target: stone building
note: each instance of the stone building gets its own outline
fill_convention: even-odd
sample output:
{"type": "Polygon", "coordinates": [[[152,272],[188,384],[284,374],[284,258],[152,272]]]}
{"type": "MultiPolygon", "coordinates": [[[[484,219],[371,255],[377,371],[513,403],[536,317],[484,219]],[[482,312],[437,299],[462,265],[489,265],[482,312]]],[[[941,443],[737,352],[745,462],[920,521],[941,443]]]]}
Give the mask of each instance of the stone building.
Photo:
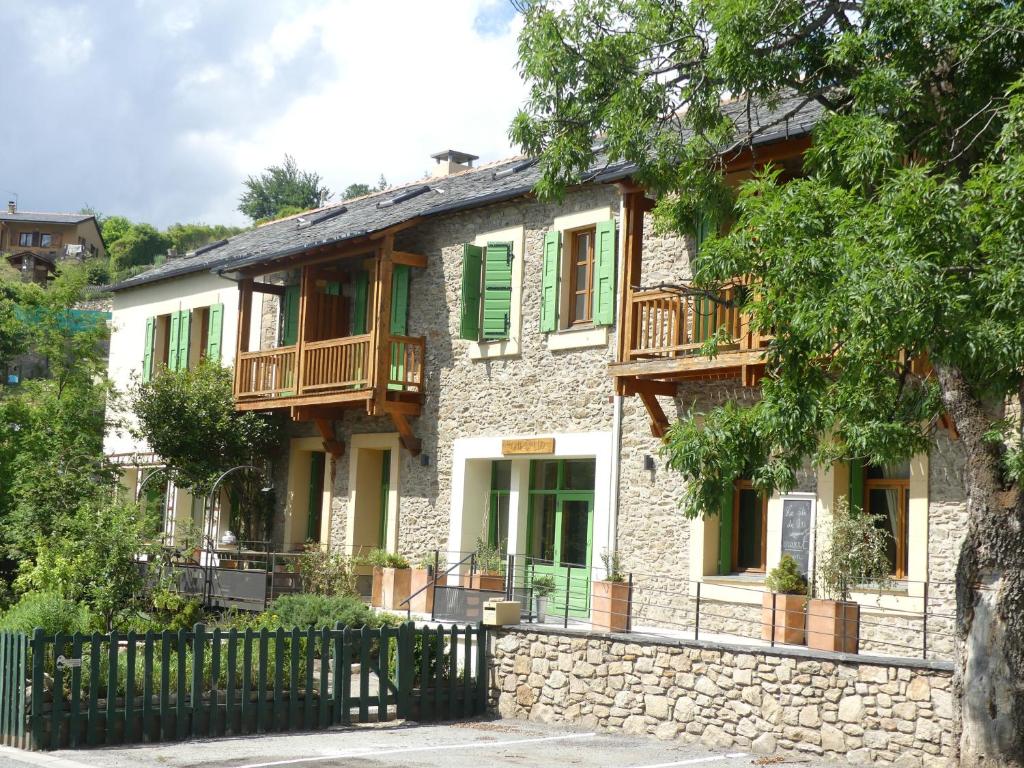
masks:
{"type": "MultiPolygon", "coordinates": [[[[603,164],[558,202],[540,202],[531,193],[540,169],[522,157],[475,168],[470,154],[445,151],[433,177],[265,225],[115,285],[110,376],[120,385],[161,365],[181,369],[213,355],[234,369],[237,408],[286,414],[287,442],[271,463],[277,502],[271,546],[289,552],[313,542],[354,555],[379,546],[417,560],[439,550],[453,565],[484,542],[558,581],[554,600],[576,622],[590,616],[590,579],[603,577],[602,553],[617,551],[633,581],[632,626],[687,631],[693,627],[699,594],[703,629],[759,639],[764,576],[787,551],[813,572],[815,527],[844,495],[882,517],[892,529],[895,589],[855,595],[863,605],[862,648],[898,655],[948,652],[953,570],[965,511],[960,452],[954,439],[941,435],[936,450],[899,467],[807,468],[793,492],[764,499],[740,479],[734,496],[702,519],[688,520],[678,510],[681,479],[661,466],[659,442],[671,417],[728,401],[754,402],[768,338],[755,337],[740,317],[726,316],[675,289],[687,280],[699,237],[655,234],[648,201],[624,164],[603,164]],[[727,323],[735,344],[710,361],[698,349],[713,330],[727,323]]],[[[798,175],[816,112],[795,112],[785,103],[759,116],[755,150],[729,166],[736,181],[769,160],[798,175]]],[[[126,465],[125,483],[136,488],[155,457],[126,433],[111,432],[106,448],[126,465]]],[[[202,520],[203,504],[169,488],[167,532],[187,518],[202,520]]],[[[229,514],[219,514],[217,537],[227,530],[229,514]]]]}

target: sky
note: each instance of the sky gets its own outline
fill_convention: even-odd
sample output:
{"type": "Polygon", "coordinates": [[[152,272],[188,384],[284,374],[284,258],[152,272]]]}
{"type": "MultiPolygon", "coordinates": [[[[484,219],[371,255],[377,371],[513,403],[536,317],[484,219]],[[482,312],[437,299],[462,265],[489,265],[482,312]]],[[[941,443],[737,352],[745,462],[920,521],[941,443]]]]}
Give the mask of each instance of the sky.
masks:
{"type": "Polygon", "coordinates": [[[164,227],[175,222],[248,224],[237,208],[244,179],[291,154],[302,169],[317,171],[335,194],[354,182],[375,184],[382,173],[391,185],[420,178],[434,164],[429,155],[448,148],[479,154],[483,163],[516,153],[508,138],[508,125],[527,94],[516,70],[516,38],[521,22],[508,0],[94,0],[85,2],[42,0],[1,0],[0,23],[5,40],[0,89],[5,114],[0,129],[0,202],[16,199],[21,210],[76,211],[87,205],[107,216],[118,215],[164,227]]]}

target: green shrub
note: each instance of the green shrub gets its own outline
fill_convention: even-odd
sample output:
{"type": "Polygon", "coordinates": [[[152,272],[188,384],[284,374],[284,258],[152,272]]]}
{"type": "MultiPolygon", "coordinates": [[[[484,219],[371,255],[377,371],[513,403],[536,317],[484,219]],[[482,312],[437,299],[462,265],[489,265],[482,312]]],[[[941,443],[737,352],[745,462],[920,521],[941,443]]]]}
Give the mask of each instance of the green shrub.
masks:
{"type": "Polygon", "coordinates": [[[299,569],[302,578],[304,591],[324,595],[341,595],[358,596],[356,568],[358,564],[356,560],[336,552],[325,551],[316,543],[307,546],[304,552],[299,559],[299,569]]]}
{"type": "Polygon", "coordinates": [[[794,558],[788,554],[784,554],[777,566],[773,568],[765,580],[765,584],[770,591],[774,593],[796,595],[807,593],[807,582],[804,576],[800,573],[799,568],[794,558]]]}
{"type": "Polygon", "coordinates": [[[359,599],[349,596],[328,596],[312,594],[292,594],[279,597],[270,606],[267,613],[274,618],[269,620],[274,626],[267,628],[332,628],[338,623],[351,627],[380,626],[381,622],[379,617],[359,599]]]}
{"type": "Polygon", "coordinates": [[[54,592],[39,591],[27,593],[0,618],[0,629],[24,633],[31,635],[35,628],[42,628],[47,635],[59,632],[67,634],[86,633],[90,628],[91,618],[90,613],[84,605],[69,600],[54,592]]]}

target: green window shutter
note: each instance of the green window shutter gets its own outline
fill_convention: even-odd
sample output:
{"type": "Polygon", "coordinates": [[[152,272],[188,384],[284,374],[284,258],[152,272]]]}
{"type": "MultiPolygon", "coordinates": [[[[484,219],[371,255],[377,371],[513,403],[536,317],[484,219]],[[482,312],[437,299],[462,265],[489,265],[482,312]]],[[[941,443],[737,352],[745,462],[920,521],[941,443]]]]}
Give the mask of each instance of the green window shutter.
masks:
{"type": "Polygon", "coordinates": [[[510,323],[512,279],[512,243],[488,243],[485,252],[482,337],[491,340],[508,338],[510,323]]]}
{"type": "Polygon", "coordinates": [[[188,309],[179,313],[180,318],[179,325],[177,368],[176,370],[187,370],[189,366],[189,359],[191,335],[191,313],[188,309]]]}
{"type": "Polygon", "coordinates": [[[864,507],[864,469],[863,462],[858,460],[854,460],[849,463],[850,484],[848,501],[851,511],[861,511],[864,507]]]}
{"type": "Polygon", "coordinates": [[[148,381],[152,378],[153,368],[153,359],[156,317],[148,317],[146,322],[142,376],[143,381],[148,381]]]}
{"type": "Polygon", "coordinates": [[[481,247],[470,244],[464,244],[462,271],[462,289],[460,319],[460,338],[473,341],[478,341],[480,337],[480,294],[483,251],[481,247]]]}
{"type": "Polygon", "coordinates": [[[616,254],[616,229],[614,219],[597,224],[596,231],[593,301],[593,323],[598,326],[614,325],[616,254]]]}
{"type": "Polygon", "coordinates": [[[732,554],[734,492],[729,490],[723,496],[719,513],[719,574],[727,574],[732,572],[733,565],[731,560],[732,554]]]}
{"type": "Polygon", "coordinates": [[[392,279],[392,299],[390,333],[394,335],[404,336],[407,332],[408,307],[409,299],[410,267],[406,265],[394,265],[392,279]]]}
{"type": "Polygon", "coordinates": [[[320,535],[322,512],[322,497],[324,489],[325,453],[317,451],[311,454],[310,469],[309,494],[307,514],[307,522],[306,541],[320,542],[320,535]]]}
{"type": "Polygon", "coordinates": [[[282,345],[289,346],[297,343],[298,333],[299,296],[300,286],[296,285],[286,286],[282,304],[281,318],[282,336],[282,345]]]}
{"type": "Polygon", "coordinates": [[[222,337],[224,304],[214,304],[209,307],[206,357],[211,360],[220,362],[222,353],[222,337]]]}
{"type": "Polygon", "coordinates": [[[179,312],[171,312],[169,320],[169,339],[167,355],[167,370],[174,371],[178,370],[178,360],[181,316],[179,312]]]}
{"type": "Polygon", "coordinates": [[[559,273],[559,260],[561,248],[561,231],[548,231],[545,236],[543,255],[542,278],[541,312],[540,327],[541,332],[552,332],[557,330],[559,273]]]}
{"type": "Polygon", "coordinates": [[[694,233],[695,255],[699,254],[703,241],[712,233],[713,227],[713,222],[706,212],[701,211],[696,214],[694,225],[694,233]]]}
{"type": "Polygon", "coordinates": [[[365,270],[361,270],[355,273],[353,283],[353,308],[352,331],[353,335],[361,335],[367,333],[367,310],[369,279],[369,273],[365,270]]]}

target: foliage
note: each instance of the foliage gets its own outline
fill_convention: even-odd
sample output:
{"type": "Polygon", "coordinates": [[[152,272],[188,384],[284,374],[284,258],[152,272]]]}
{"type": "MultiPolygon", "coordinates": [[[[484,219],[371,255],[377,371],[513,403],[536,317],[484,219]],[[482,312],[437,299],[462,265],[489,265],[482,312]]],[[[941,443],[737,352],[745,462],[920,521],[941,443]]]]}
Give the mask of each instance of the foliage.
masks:
{"type": "Polygon", "coordinates": [[[476,543],[475,554],[475,565],[477,570],[486,573],[499,573],[503,564],[503,559],[499,548],[488,544],[484,539],[478,538],[476,543]]]}
{"type": "Polygon", "coordinates": [[[392,553],[380,548],[375,548],[366,555],[366,562],[375,567],[406,569],[410,567],[408,559],[397,553],[392,553]]]}
{"type": "Polygon", "coordinates": [[[72,601],[86,604],[109,632],[118,616],[136,607],[142,591],[142,576],[136,561],[137,555],[154,550],[151,543],[158,529],[157,521],[142,514],[134,503],[109,499],[83,501],[73,514],[55,521],[52,534],[37,541],[35,562],[25,561],[15,583],[21,591],[39,590],[57,593],[72,601]]]}
{"type": "Polygon", "coordinates": [[[102,220],[101,229],[102,236],[108,250],[118,241],[127,235],[132,229],[134,225],[130,220],[123,216],[114,215],[106,218],[102,220]]]}
{"type": "Polygon", "coordinates": [[[816,567],[816,572],[824,594],[835,600],[849,600],[852,588],[858,585],[873,585],[881,589],[891,582],[891,565],[887,556],[887,544],[891,537],[889,533],[876,525],[875,516],[853,512],[845,498],[841,498],[836,504],[830,520],[823,521],[821,525],[824,546],[816,567]]]}
{"type": "Polygon", "coordinates": [[[436,567],[436,575],[443,574],[447,569],[447,560],[446,553],[435,550],[424,554],[417,561],[416,567],[422,569],[431,569],[436,567]]]}
{"type": "Polygon", "coordinates": [[[172,243],[171,238],[151,225],[144,223],[138,223],[133,225],[108,246],[108,251],[111,261],[111,271],[116,275],[123,275],[131,268],[155,264],[159,256],[165,256],[172,243]]]}
{"type": "Polygon", "coordinates": [[[552,594],[555,590],[556,584],[553,576],[549,575],[543,575],[534,577],[531,583],[532,592],[535,597],[546,597],[552,594]]]}
{"type": "Polygon", "coordinates": [[[621,557],[617,550],[610,550],[604,549],[600,555],[606,574],[605,581],[617,583],[621,583],[625,581],[625,576],[622,570],[621,557]]]}
{"type": "Polygon", "coordinates": [[[309,593],[325,596],[335,596],[354,597],[358,596],[356,567],[357,561],[340,553],[322,549],[318,544],[309,544],[299,559],[299,571],[301,575],[304,590],[309,593]]]}
{"type": "Polygon", "coordinates": [[[319,174],[299,169],[293,157],[286,154],[282,165],[270,165],[260,176],[249,176],[244,183],[246,190],[240,198],[238,210],[254,221],[280,217],[285,206],[294,206],[302,210],[320,207],[330,199],[330,190],[323,184],[319,174]]]}
{"type": "Polygon", "coordinates": [[[166,585],[161,585],[150,593],[149,599],[152,611],[138,614],[146,620],[132,627],[138,631],[177,631],[183,629],[189,630],[205,619],[205,613],[201,603],[198,599],[184,595],[166,585]]]}
{"type": "Polygon", "coordinates": [[[806,578],[802,575],[794,558],[788,554],[783,554],[778,564],[770,571],[765,580],[766,587],[773,593],[795,595],[806,594],[808,585],[806,578]]]}
{"type": "MultiPolygon", "coordinates": [[[[138,418],[138,433],[167,463],[169,477],[176,485],[204,495],[220,474],[235,466],[259,463],[278,443],[279,423],[260,415],[235,412],[232,391],[232,372],[216,362],[206,361],[194,368],[180,371],[158,370],[150,381],[135,381],[129,393],[130,406],[138,418]]],[[[238,532],[248,534],[243,525],[238,532]]]]}
{"type": "Polygon", "coordinates": [[[372,186],[364,183],[354,183],[345,188],[341,195],[341,199],[346,200],[371,194],[383,191],[388,188],[388,183],[382,173],[376,186],[372,186]]]}
{"type": "Polygon", "coordinates": [[[46,634],[65,633],[63,634],[85,633],[90,630],[90,615],[87,606],[64,597],[60,593],[49,591],[37,591],[26,594],[0,617],[0,629],[32,635],[36,628],[42,628],[46,634]]]}
{"type": "Polygon", "coordinates": [[[166,236],[170,239],[173,250],[181,256],[205,245],[232,237],[244,231],[246,228],[223,225],[211,225],[198,223],[176,223],[166,228],[166,236]]]}
{"type": "Polygon", "coordinates": [[[273,629],[280,627],[287,629],[297,627],[302,629],[313,628],[334,628],[337,623],[356,628],[366,626],[375,628],[387,621],[376,614],[357,596],[347,595],[328,596],[313,594],[290,594],[278,597],[268,609],[273,626],[267,627],[273,629]]]}

